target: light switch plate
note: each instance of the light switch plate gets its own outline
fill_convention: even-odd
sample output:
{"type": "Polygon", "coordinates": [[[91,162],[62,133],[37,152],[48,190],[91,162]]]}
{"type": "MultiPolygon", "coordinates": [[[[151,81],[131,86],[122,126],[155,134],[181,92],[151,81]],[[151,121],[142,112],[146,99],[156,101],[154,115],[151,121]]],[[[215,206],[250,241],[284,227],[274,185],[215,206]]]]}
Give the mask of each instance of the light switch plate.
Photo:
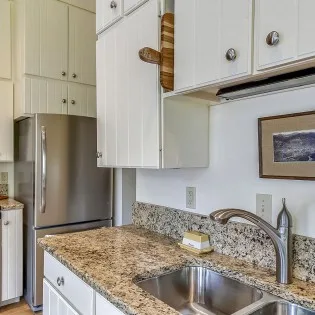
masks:
{"type": "Polygon", "coordinates": [[[269,223],[272,224],[272,195],[266,194],[256,194],[256,214],[263,219],[269,223]]]}
{"type": "Polygon", "coordinates": [[[196,209],[196,187],[186,187],[186,208],[195,209],[196,209]]]}

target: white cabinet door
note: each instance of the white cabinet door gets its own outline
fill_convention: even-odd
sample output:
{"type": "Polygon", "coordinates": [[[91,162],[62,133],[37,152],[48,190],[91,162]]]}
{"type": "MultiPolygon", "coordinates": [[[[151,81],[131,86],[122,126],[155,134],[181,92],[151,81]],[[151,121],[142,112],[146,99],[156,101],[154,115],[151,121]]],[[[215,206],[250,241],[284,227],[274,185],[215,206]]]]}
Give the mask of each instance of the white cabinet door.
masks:
{"type": "Polygon", "coordinates": [[[138,7],[146,1],[148,0],[124,0],[124,13],[127,14],[129,13],[138,7]]]}
{"type": "Polygon", "coordinates": [[[296,43],[297,39],[296,35],[297,29],[297,13],[296,0],[279,0],[275,1],[271,0],[256,0],[256,32],[255,37],[257,41],[256,46],[257,70],[261,70],[286,63],[292,61],[296,55],[296,43]],[[268,34],[274,31],[279,33],[279,43],[273,45],[269,42],[269,46],[266,41],[268,34]]]}
{"type": "Polygon", "coordinates": [[[100,295],[97,292],[96,295],[96,302],[95,315],[121,315],[124,314],[120,311],[113,305],[100,295]]]}
{"type": "Polygon", "coordinates": [[[79,315],[68,303],[51,285],[45,278],[43,281],[43,315],[79,315]]]}
{"type": "Polygon", "coordinates": [[[299,58],[304,58],[309,57],[315,55],[315,39],[314,35],[315,31],[315,20],[314,16],[315,8],[315,1],[311,0],[298,0],[298,6],[297,10],[298,14],[298,32],[297,36],[298,40],[298,49],[297,53],[299,58]]]}
{"type": "Polygon", "coordinates": [[[1,45],[0,54],[0,78],[4,78],[9,79],[11,78],[11,2],[7,0],[0,0],[0,47],[1,45]]]}
{"type": "Polygon", "coordinates": [[[1,220],[2,228],[2,301],[13,299],[23,295],[22,280],[22,270],[23,266],[22,259],[23,254],[22,243],[22,231],[23,227],[22,210],[1,211],[2,222],[1,220]]]}
{"type": "Polygon", "coordinates": [[[98,139],[98,151],[103,152],[103,158],[98,162],[104,166],[157,168],[160,164],[159,121],[160,114],[158,69],[156,65],[145,63],[139,59],[138,53],[141,48],[148,47],[159,50],[158,0],[151,0],[125,18],[122,22],[115,25],[100,36],[97,46],[97,95],[98,139]]]}
{"type": "Polygon", "coordinates": [[[195,2],[195,25],[193,29],[195,29],[194,35],[195,39],[195,68],[194,70],[195,84],[202,84],[206,82],[212,82],[218,80],[220,73],[220,37],[220,8],[221,0],[201,0],[195,2]]]}
{"type": "MultiPolygon", "coordinates": [[[[159,2],[155,0],[150,0],[138,9],[128,16],[125,23],[127,39],[128,71],[121,72],[125,75],[121,80],[128,97],[128,113],[129,120],[128,145],[129,167],[159,168],[160,164],[160,139],[159,135],[160,127],[160,102],[159,97],[160,93],[159,70],[158,66],[141,61],[138,55],[139,50],[144,47],[150,47],[159,51],[159,2]]],[[[118,137],[118,142],[122,140],[118,137]]]]}
{"type": "MultiPolygon", "coordinates": [[[[30,1],[24,2],[24,6],[17,7],[17,9],[24,11],[25,21],[25,25],[22,25],[20,31],[24,30],[24,42],[23,40],[24,48],[24,56],[23,53],[23,46],[21,46],[21,59],[24,59],[24,73],[32,75],[40,76],[40,62],[41,58],[40,53],[40,31],[41,27],[40,23],[41,7],[41,0],[28,0],[30,1]]],[[[22,21],[22,17],[20,17],[19,21],[22,21]]],[[[22,16],[24,12],[20,12],[22,16]]]]}
{"type": "Polygon", "coordinates": [[[232,78],[251,74],[252,70],[251,64],[252,50],[252,31],[253,27],[252,12],[252,0],[241,0],[235,1],[225,0],[221,0],[221,15],[220,20],[221,24],[220,41],[221,50],[220,53],[220,63],[221,67],[220,76],[221,81],[232,78]],[[232,61],[227,54],[229,52],[235,52],[237,57],[232,61]]]}
{"type": "Polygon", "coordinates": [[[66,82],[46,79],[42,78],[24,78],[24,88],[23,90],[25,94],[24,97],[25,98],[24,105],[24,113],[29,114],[43,113],[62,114],[67,114],[68,110],[68,86],[66,82]]]}
{"type": "MultiPolygon", "coordinates": [[[[40,29],[40,74],[45,77],[63,80],[67,80],[68,58],[68,6],[60,1],[52,0],[41,0],[40,29]]],[[[29,47],[30,50],[32,47],[29,47]]]]}
{"type": "Polygon", "coordinates": [[[96,0],[96,29],[97,33],[99,33],[114,23],[121,18],[122,18],[123,12],[123,0],[96,0]]]}
{"type": "Polygon", "coordinates": [[[13,84],[8,81],[0,81],[0,113],[1,111],[0,120],[0,161],[13,161],[13,101],[13,84]]]}
{"type": "MultiPolygon", "coordinates": [[[[116,97],[118,94],[116,83],[116,77],[118,70],[116,67],[116,48],[117,28],[122,27],[122,23],[115,25],[101,35],[97,43],[97,125],[98,151],[102,153],[102,158],[98,160],[99,166],[117,166],[117,153],[116,155],[117,145],[116,105],[116,97]]],[[[121,91],[122,94],[123,89],[121,91]]]]}
{"type": "Polygon", "coordinates": [[[95,18],[95,14],[75,7],[69,7],[69,74],[68,76],[70,81],[87,84],[94,85],[96,84],[96,53],[95,18]]]}
{"type": "MultiPolygon", "coordinates": [[[[175,90],[179,90],[194,86],[195,82],[195,76],[194,78],[195,70],[195,30],[194,32],[195,25],[195,21],[194,17],[195,11],[195,1],[191,0],[182,0],[178,1],[175,1],[175,58],[174,62],[175,72],[175,90]]],[[[205,6],[204,0],[197,0],[202,2],[205,6]]]]}

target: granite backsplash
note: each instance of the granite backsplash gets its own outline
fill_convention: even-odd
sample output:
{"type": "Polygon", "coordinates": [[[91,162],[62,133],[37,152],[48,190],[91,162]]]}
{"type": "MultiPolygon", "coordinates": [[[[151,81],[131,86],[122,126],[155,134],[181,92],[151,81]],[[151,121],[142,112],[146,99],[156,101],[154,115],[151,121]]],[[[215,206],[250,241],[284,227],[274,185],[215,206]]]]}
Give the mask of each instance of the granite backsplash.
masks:
{"type": "Polygon", "coordinates": [[[8,184],[0,184],[0,195],[8,196],[8,184]]]}
{"type": "MultiPolygon", "coordinates": [[[[231,222],[225,225],[214,222],[207,216],[197,214],[162,206],[136,202],[133,208],[133,223],[138,226],[169,236],[176,239],[181,239],[185,231],[190,230],[200,231],[209,235],[211,244],[215,247],[216,252],[247,261],[262,267],[275,269],[275,252],[274,247],[269,236],[259,228],[250,224],[231,222]]],[[[315,282],[315,239],[298,235],[294,235],[294,264],[293,271],[294,277],[306,281],[315,282]]]]}

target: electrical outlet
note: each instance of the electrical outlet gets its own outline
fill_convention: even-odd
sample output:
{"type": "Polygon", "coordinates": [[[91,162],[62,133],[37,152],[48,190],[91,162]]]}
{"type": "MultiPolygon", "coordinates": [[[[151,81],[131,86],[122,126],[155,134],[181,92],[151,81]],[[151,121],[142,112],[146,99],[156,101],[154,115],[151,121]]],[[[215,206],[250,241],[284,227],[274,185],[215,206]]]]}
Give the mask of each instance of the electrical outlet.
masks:
{"type": "Polygon", "coordinates": [[[8,184],[8,172],[1,172],[0,176],[1,174],[1,183],[4,184],[8,184]]]}
{"type": "Polygon", "coordinates": [[[195,209],[196,209],[196,187],[186,187],[186,208],[195,209]]]}
{"type": "Polygon", "coordinates": [[[256,214],[263,219],[269,223],[272,224],[272,195],[266,194],[256,194],[256,214]]]}

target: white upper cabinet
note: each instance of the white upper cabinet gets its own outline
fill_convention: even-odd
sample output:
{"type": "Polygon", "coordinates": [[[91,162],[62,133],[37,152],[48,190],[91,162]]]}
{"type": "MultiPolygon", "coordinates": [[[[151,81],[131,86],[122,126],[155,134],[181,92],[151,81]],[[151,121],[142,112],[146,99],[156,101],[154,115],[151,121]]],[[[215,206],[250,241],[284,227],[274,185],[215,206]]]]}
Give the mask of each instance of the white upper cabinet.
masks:
{"type": "Polygon", "coordinates": [[[252,31],[253,27],[252,12],[252,0],[246,0],[233,1],[227,0],[177,0],[175,3],[175,90],[183,90],[205,85],[213,84],[219,82],[235,80],[236,78],[249,76],[252,72],[251,66],[252,46],[252,31]]]}
{"type": "Polygon", "coordinates": [[[6,81],[0,81],[0,113],[1,111],[0,120],[0,161],[13,161],[13,86],[12,82],[6,81]]]}
{"type": "Polygon", "coordinates": [[[70,81],[93,85],[96,85],[96,46],[95,23],[95,14],[75,7],[69,7],[69,77],[68,75],[70,81]]]}
{"type": "Polygon", "coordinates": [[[315,39],[313,35],[315,30],[315,20],[313,14],[315,7],[315,2],[311,0],[280,0],[276,1],[268,0],[256,0],[256,32],[255,36],[256,40],[256,70],[262,70],[298,61],[315,56],[315,39]]]}
{"type": "Polygon", "coordinates": [[[11,78],[11,1],[5,0],[0,0],[0,57],[0,78],[4,78],[9,79],[11,78]]]}
{"type": "Polygon", "coordinates": [[[275,1],[269,0],[257,0],[256,5],[256,32],[255,37],[257,41],[256,45],[257,51],[257,70],[269,68],[274,66],[292,61],[296,55],[296,47],[297,15],[296,0],[279,0],[275,1]]]}
{"type": "MultiPolygon", "coordinates": [[[[95,14],[86,10],[81,9],[56,0],[30,0],[26,2],[18,2],[17,9],[18,15],[16,21],[18,29],[16,43],[17,54],[22,54],[21,59],[23,62],[21,65],[21,71],[25,74],[40,76],[53,79],[69,81],[92,85],[96,85],[96,66],[95,47],[96,43],[95,28],[95,14]],[[18,45],[25,45],[19,49],[18,45]]],[[[19,64],[19,58],[17,55],[17,68],[19,64]]]]}
{"type": "Polygon", "coordinates": [[[208,130],[209,125],[208,106],[204,104],[188,104],[184,100],[174,101],[161,100],[160,94],[159,69],[157,65],[143,62],[139,57],[139,50],[144,47],[150,47],[159,51],[160,24],[159,19],[160,9],[158,0],[150,0],[141,6],[105,31],[99,37],[97,44],[97,104],[98,150],[101,154],[97,166],[108,167],[160,168],[195,167],[208,167],[208,130]],[[198,157],[188,152],[199,152],[198,157]]]}
{"type": "MultiPolygon", "coordinates": [[[[41,0],[40,19],[40,76],[62,80],[67,80],[68,64],[68,6],[63,2],[52,0],[41,0]]],[[[32,50],[32,47],[28,48],[32,50]]]]}
{"type": "Polygon", "coordinates": [[[123,0],[97,0],[96,5],[96,32],[99,33],[106,28],[114,23],[121,18],[122,18],[123,14],[123,0]]]}

